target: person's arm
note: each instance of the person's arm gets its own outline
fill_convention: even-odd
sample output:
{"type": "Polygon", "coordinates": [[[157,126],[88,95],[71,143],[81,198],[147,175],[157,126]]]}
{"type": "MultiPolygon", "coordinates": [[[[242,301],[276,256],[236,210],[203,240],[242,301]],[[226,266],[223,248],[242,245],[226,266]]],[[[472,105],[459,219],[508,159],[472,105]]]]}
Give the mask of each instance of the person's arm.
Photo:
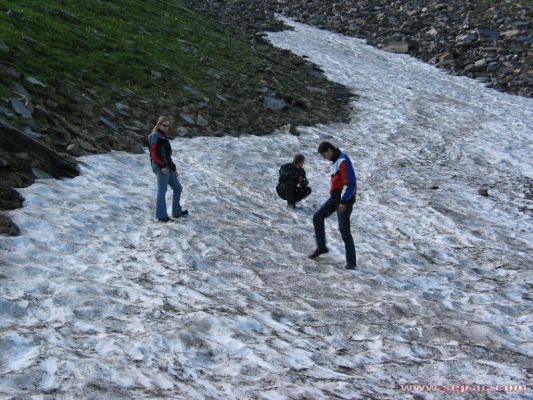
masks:
{"type": "Polygon", "coordinates": [[[160,145],[159,141],[157,137],[154,138],[156,139],[152,139],[150,143],[150,154],[151,158],[160,168],[164,168],[165,164],[163,160],[160,156],[160,145]]]}
{"type": "Polygon", "coordinates": [[[356,179],[355,172],[351,164],[345,159],[341,162],[340,169],[341,179],[343,183],[343,188],[341,194],[341,204],[346,204],[352,197],[352,196],[356,194],[356,179]]]}

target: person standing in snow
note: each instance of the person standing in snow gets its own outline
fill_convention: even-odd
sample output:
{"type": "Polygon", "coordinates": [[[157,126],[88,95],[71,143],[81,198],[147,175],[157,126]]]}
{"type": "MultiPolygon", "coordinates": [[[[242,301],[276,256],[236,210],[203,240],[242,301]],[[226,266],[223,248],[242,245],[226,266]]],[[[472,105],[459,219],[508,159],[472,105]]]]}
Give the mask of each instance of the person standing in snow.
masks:
{"type": "Polygon", "coordinates": [[[168,117],[160,116],[152,132],[148,137],[151,163],[152,169],[157,178],[156,218],[162,222],[167,222],[171,220],[168,215],[165,197],[168,185],[173,189],[172,216],[176,218],[182,217],[188,214],[188,210],[183,210],[180,204],[180,199],[182,190],[182,186],[178,179],[177,175],[176,167],[171,157],[172,151],[170,143],[166,135],[170,129],[170,121],[168,117]]]}
{"type": "Polygon", "coordinates": [[[279,178],[276,190],[280,198],[287,201],[289,207],[294,208],[296,207],[296,203],[302,200],[311,193],[311,189],[308,185],[308,182],[305,171],[303,167],[305,161],[305,157],[301,154],[296,154],[293,158],[293,162],[282,165],[279,171],[279,178]]]}
{"type": "Polygon", "coordinates": [[[357,186],[357,181],[354,169],[348,156],[332,144],[328,142],[321,142],[317,150],[323,158],[329,160],[331,163],[330,169],[331,177],[330,197],[314,215],[313,219],[317,248],[309,257],[315,259],[322,254],[327,253],[324,220],[336,211],[337,215],[339,230],[345,245],[346,259],[346,269],[356,269],[356,253],[350,226],[350,218],[356,198],[357,186]]]}

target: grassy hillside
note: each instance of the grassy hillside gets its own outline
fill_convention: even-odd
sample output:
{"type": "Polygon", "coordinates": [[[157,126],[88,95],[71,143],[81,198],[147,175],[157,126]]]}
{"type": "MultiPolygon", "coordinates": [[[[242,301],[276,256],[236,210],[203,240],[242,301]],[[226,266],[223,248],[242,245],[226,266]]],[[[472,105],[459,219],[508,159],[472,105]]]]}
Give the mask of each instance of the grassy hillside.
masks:
{"type": "Polygon", "coordinates": [[[274,127],[290,123],[314,123],[345,116],[346,93],[336,85],[329,83],[310,65],[285,52],[276,50],[261,40],[254,40],[232,31],[204,16],[188,9],[176,1],[140,0],[67,0],[58,1],[40,0],[0,1],[0,117],[21,129],[26,129],[44,143],[59,151],[68,151],[75,155],[116,149],[137,150],[157,114],[168,112],[185,128],[181,134],[269,133],[274,127]],[[287,107],[277,113],[263,105],[265,95],[279,98],[287,102],[287,107]],[[25,104],[33,116],[25,118],[15,111],[14,98],[25,104]],[[310,85],[324,87],[324,92],[307,89],[310,85]],[[329,91],[337,95],[324,96],[329,91]]]}

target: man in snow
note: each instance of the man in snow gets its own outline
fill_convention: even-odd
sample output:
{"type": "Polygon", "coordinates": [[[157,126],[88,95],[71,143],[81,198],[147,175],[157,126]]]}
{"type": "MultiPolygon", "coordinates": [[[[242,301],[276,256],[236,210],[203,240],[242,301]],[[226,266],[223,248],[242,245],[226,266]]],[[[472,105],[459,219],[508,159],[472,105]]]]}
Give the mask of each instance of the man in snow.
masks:
{"type": "Polygon", "coordinates": [[[330,169],[331,177],[330,197],[314,215],[313,219],[317,248],[309,257],[313,260],[322,254],[327,253],[324,220],[336,211],[337,212],[338,226],[345,245],[346,257],[346,269],[356,269],[356,254],[350,226],[350,218],[356,197],[357,185],[356,175],[351,162],[346,154],[329,142],[321,142],[317,150],[323,158],[329,160],[331,163],[330,169]]]}
{"type": "Polygon", "coordinates": [[[287,200],[288,206],[292,208],[296,208],[296,203],[308,196],[311,192],[311,188],[308,186],[308,182],[305,171],[303,167],[306,158],[301,154],[296,154],[293,158],[293,162],[282,165],[279,171],[279,178],[276,190],[280,198],[287,200]]]}

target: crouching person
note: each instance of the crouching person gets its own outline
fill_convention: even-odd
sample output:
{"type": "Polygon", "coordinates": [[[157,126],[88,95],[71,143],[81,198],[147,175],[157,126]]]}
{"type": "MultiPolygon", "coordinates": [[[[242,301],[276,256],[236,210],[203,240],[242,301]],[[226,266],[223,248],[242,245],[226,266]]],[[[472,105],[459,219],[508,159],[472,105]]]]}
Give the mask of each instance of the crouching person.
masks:
{"type": "Polygon", "coordinates": [[[296,154],[293,158],[293,162],[282,165],[279,171],[279,178],[276,190],[280,198],[287,201],[288,206],[292,208],[296,208],[296,203],[302,200],[311,194],[312,191],[309,185],[304,168],[305,157],[301,154],[296,154]]]}

